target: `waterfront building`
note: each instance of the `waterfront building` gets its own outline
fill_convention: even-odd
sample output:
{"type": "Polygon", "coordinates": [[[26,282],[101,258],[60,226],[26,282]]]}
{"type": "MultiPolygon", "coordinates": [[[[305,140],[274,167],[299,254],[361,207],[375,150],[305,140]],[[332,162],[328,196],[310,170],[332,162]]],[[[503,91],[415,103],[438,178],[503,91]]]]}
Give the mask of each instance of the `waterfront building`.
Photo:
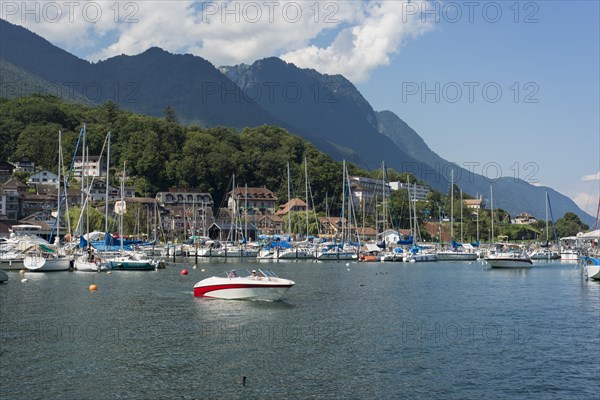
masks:
{"type": "MultiPolygon", "coordinates": [[[[96,156],[87,156],[85,164],[85,177],[100,177],[106,175],[106,160],[104,157],[96,156]]],[[[73,176],[77,178],[81,178],[84,167],[84,163],[81,156],[76,156],[73,165],[73,176]]]]}
{"type": "Polygon", "coordinates": [[[525,212],[518,214],[511,222],[515,224],[522,224],[529,225],[533,224],[538,221],[535,217],[526,212],[525,212]]]}
{"type": "Polygon", "coordinates": [[[0,185],[0,218],[16,220],[20,218],[22,213],[22,198],[27,190],[27,186],[15,178],[11,178],[0,185]]]}
{"type": "Polygon", "coordinates": [[[15,167],[13,172],[24,172],[33,173],[35,170],[35,162],[26,157],[24,157],[13,162],[14,167],[15,167]]]}
{"type": "Polygon", "coordinates": [[[214,202],[210,194],[193,188],[169,188],[169,192],[159,192],[156,194],[155,201],[160,209],[162,225],[163,230],[169,237],[182,235],[193,236],[207,236],[209,228],[216,221],[213,212],[214,202]]]}
{"type": "Polygon", "coordinates": [[[479,196],[481,197],[474,199],[467,199],[463,200],[464,204],[470,209],[478,210],[483,208],[484,206],[483,199],[481,195],[479,196]]]}
{"type": "MultiPolygon", "coordinates": [[[[410,184],[411,198],[415,198],[418,201],[423,201],[427,200],[427,196],[431,189],[429,186],[423,185],[418,185],[410,184]]],[[[392,190],[397,191],[403,189],[407,189],[408,187],[407,182],[390,182],[390,186],[392,190]]]]}
{"type": "Polygon", "coordinates": [[[298,198],[293,198],[289,202],[279,206],[280,209],[274,215],[282,216],[286,216],[290,212],[301,212],[305,213],[307,210],[307,204],[303,200],[298,198]]]}
{"type": "Polygon", "coordinates": [[[27,182],[28,185],[36,184],[40,183],[45,184],[50,184],[57,185],[58,181],[58,176],[56,173],[46,170],[41,170],[31,174],[27,182]]]}
{"type": "Polygon", "coordinates": [[[389,197],[391,189],[389,184],[384,185],[382,180],[356,176],[351,176],[350,179],[352,202],[356,211],[368,215],[374,215],[376,212],[377,203],[381,203],[385,201],[389,202],[389,197]]]}
{"type": "Polygon", "coordinates": [[[228,200],[228,208],[232,210],[236,209],[243,213],[243,209],[247,207],[248,215],[264,216],[267,215],[274,215],[278,198],[271,190],[263,187],[239,187],[227,194],[228,200]]]}

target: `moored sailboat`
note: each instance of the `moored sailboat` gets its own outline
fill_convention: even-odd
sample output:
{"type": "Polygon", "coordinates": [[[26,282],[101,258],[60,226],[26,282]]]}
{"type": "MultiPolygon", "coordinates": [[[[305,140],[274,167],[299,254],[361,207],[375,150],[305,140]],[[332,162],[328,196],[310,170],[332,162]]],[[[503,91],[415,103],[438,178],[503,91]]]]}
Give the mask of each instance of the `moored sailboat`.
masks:
{"type": "Polygon", "coordinates": [[[153,260],[146,257],[143,253],[139,254],[135,252],[124,252],[123,223],[123,217],[126,210],[126,204],[124,196],[125,168],[126,164],[124,161],[123,174],[121,182],[121,200],[115,203],[115,211],[119,216],[119,227],[120,255],[109,260],[107,264],[109,269],[117,270],[136,271],[147,271],[156,269],[156,262],[153,260]]]}

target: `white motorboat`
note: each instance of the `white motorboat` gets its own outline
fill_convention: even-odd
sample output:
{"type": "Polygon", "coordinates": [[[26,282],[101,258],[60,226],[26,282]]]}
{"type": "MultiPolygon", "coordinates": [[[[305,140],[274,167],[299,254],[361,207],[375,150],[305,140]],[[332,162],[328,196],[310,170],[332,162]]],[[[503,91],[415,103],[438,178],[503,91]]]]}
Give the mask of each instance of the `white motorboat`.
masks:
{"type": "Polygon", "coordinates": [[[42,255],[27,255],[23,261],[25,268],[31,271],[41,272],[58,271],[65,271],[69,270],[71,261],[69,257],[64,256],[42,254],[42,255]]]}
{"type": "Polygon", "coordinates": [[[474,252],[468,252],[455,248],[439,251],[436,253],[438,261],[472,261],[477,259],[478,255],[474,252]]]}
{"type": "Polygon", "coordinates": [[[395,248],[391,251],[385,251],[381,254],[380,259],[380,261],[386,261],[384,262],[392,261],[394,262],[403,261],[403,252],[402,248],[398,247],[396,248],[395,248]]]}
{"type": "Polygon", "coordinates": [[[285,249],[284,251],[279,253],[279,259],[285,259],[289,260],[296,259],[315,259],[315,250],[308,247],[294,247],[289,249],[285,249]]]}
{"type": "Polygon", "coordinates": [[[429,262],[438,261],[437,255],[434,253],[417,253],[415,254],[411,253],[407,255],[406,256],[404,260],[406,262],[429,262]]]}
{"type": "Polygon", "coordinates": [[[561,247],[560,252],[560,257],[562,261],[579,261],[579,253],[578,248],[577,237],[572,236],[570,237],[564,237],[560,239],[560,243],[561,247]]]}
{"type": "Polygon", "coordinates": [[[581,256],[581,260],[583,269],[584,276],[588,279],[596,280],[600,280],[600,258],[584,256],[581,256]]]}
{"type": "Polygon", "coordinates": [[[357,260],[358,258],[356,249],[350,246],[344,246],[342,249],[338,246],[331,247],[325,247],[320,250],[322,251],[316,254],[316,259],[320,261],[328,261],[351,260],[357,260]]]}
{"type": "Polygon", "coordinates": [[[144,253],[129,252],[126,252],[114,258],[107,260],[107,265],[108,269],[115,270],[138,271],[153,271],[157,269],[158,263],[154,260],[146,257],[144,253]]]}
{"type": "Polygon", "coordinates": [[[529,253],[530,258],[533,260],[553,260],[560,259],[561,257],[560,253],[558,251],[554,251],[546,248],[540,248],[529,253]]]}
{"type": "Polygon", "coordinates": [[[432,247],[427,245],[414,245],[405,252],[403,260],[406,262],[429,262],[438,261],[437,255],[432,247]]]}
{"type": "Polygon", "coordinates": [[[490,267],[495,268],[524,268],[531,267],[533,263],[530,257],[520,245],[510,245],[507,243],[498,243],[495,250],[491,251],[485,258],[490,267]]]}
{"type": "Polygon", "coordinates": [[[269,300],[273,301],[281,299],[285,294],[295,283],[294,281],[277,277],[272,271],[265,269],[252,270],[252,273],[247,270],[241,269],[228,271],[213,277],[207,278],[197,283],[194,287],[194,296],[199,297],[205,297],[225,299],[269,300]]]}
{"type": "Polygon", "coordinates": [[[0,253],[0,267],[6,270],[19,270],[24,268],[23,261],[26,255],[21,252],[15,251],[9,251],[0,253]]]}

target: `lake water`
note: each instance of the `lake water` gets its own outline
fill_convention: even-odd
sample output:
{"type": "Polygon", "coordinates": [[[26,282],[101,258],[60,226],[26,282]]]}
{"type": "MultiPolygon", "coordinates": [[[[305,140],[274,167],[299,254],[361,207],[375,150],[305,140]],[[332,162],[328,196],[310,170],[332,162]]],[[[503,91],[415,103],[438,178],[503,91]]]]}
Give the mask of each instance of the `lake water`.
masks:
{"type": "Polygon", "coordinates": [[[492,270],[478,262],[405,264],[401,263],[289,262],[270,263],[244,262],[250,268],[265,267],[297,282],[282,302],[225,301],[194,298],[191,290],[196,281],[242,264],[231,262],[202,262],[186,276],[179,275],[183,264],[152,272],[82,273],[78,272],[26,273],[27,284],[17,272],[9,272],[10,281],[0,286],[0,392],[2,398],[51,399],[158,399],[163,398],[254,399],[597,399],[600,392],[600,283],[583,281],[574,264],[542,262],[527,270],[492,270]],[[87,291],[91,283],[97,284],[97,292],[87,291]]]}

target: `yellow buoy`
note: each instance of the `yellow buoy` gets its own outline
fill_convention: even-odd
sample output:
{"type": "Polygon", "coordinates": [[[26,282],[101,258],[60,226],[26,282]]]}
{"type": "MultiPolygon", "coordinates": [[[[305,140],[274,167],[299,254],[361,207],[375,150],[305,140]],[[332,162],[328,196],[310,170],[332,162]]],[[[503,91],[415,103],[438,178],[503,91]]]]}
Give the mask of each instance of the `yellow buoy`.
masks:
{"type": "Polygon", "coordinates": [[[112,272],[110,271],[108,271],[107,274],[112,274],[112,272]]]}
{"type": "Polygon", "coordinates": [[[203,272],[207,271],[205,269],[201,269],[202,273],[203,272]]]}
{"type": "Polygon", "coordinates": [[[22,275],[24,275],[26,271],[22,269],[23,270],[21,270],[18,272],[22,275]]]}
{"type": "Polygon", "coordinates": [[[88,287],[89,291],[95,291],[97,290],[97,286],[96,284],[92,284],[88,287]]]}

